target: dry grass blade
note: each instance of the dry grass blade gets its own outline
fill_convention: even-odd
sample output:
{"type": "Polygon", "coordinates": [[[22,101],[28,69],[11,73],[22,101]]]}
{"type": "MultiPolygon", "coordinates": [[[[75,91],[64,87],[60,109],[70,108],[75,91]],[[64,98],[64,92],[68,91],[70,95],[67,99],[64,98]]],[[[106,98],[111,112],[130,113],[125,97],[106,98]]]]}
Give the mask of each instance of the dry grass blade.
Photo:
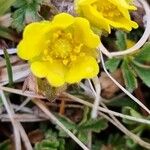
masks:
{"type": "MultiPolygon", "coordinates": [[[[14,118],[16,122],[16,124],[19,130],[22,140],[25,141],[24,144],[27,150],[33,150],[31,144],[25,131],[20,122],[18,121],[14,118]]],[[[7,97],[8,104],[11,111],[14,116],[15,116],[15,112],[14,111],[11,103],[9,99],[7,97]]]]}
{"type": "MultiPolygon", "coordinates": [[[[48,118],[43,115],[42,117],[40,116],[36,116],[33,114],[34,115],[30,114],[15,114],[14,117],[15,120],[21,122],[38,122],[48,120],[48,118]]],[[[0,115],[0,120],[3,122],[9,122],[10,120],[8,115],[4,114],[2,115],[0,115]]]]}
{"type": "MultiPolygon", "coordinates": [[[[120,122],[114,115],[110,114],[109,113],[110,116],[118,126],[117,126],[120,130],[121,128],[121,132],[122,131],[129,137],[134,141],[140,145],[145,148],[150,149],[150,143],[148,143],[144,141],[138,136],[129,131],[125,126],[120,123],[120,122]]],[[[101,103],[101,104],[104,108],[108,109],[105,104],[101,103]]]]}
{"type": "Polygon", "coordinates": [[[101,93],[100,95],[101,91],[100,82],[98,78],[99,77],[96,77],[92,79],[95,87],[95,93],[94,91],[95,95],[95,99],[93,107],[91,116],[92,118],[96,118],[98,113],[98,107],[100,103],[101,99],[100,97],[101,93]]]}
{"type": "Polygon", "coordinates": [[[56,118],[46,107],[40,100],[36,99],[35,100],[31,100],[47,115],[50,119],[51,120],[55,123],[67,133],[79,146],[85,150],[89,150],[75,135],[70,131],[56,118]]]}
{"type": "Polygon", "coordinates": [[[11,111],[11,110],[8,103],[7,104],[7,100],[5,96],[3,91],[1,90],[0,89],[0,94],[4,105],[8,114],[10,119],[13,126],[15,141],[15,146],[16,150],[21,150],[21,142],[20,135],[17,123],[16,122],[13,117],[14,117],[12,112],[11,111]]]}
{"type": "MultiPolygon", "coordinates": [[[[15,82],[23,78],[26,78],[29,74],[30,73],[29,68],[27,64],[21,64],[23,65],[12,66],[13,76],[14,82],[15,82]]],[[[3,84],[3,83],[7,84],[8,83],[8,79],[7,72],[6,68],[2,68],[1,70],[0,83],[3,84]]]]}
{"type": "Polygon", "coordinates": [[[150,114],[150,110],[139,100],[135,97],[128,91],[120,84],[113,78],[107,70],[105,66],[104,59],[103,60],[103,56],[101,53],[101,60],[103,68],[105,72],[108,76],[121,90],[133,100],[141,107],[149,114],[150,114]]]}
{"type": "MultiPolygon", "coordinates": [[[[106,108],[98,107],[98,110],[109,114],[109,113],[115,115],[115,116],[123,118],[137,122],[146,124],[150,125],[150,121],[145,119],[137,118],[127,115],[124,115],[120,113],[109,110],[104,109],[106,108]]],[[[45,99],[46,99],[46,98],[40,95],[37,95],[33,93],[28,91],[24,92],[21,90],[19,90],[11,88],[0,86],[0,89],[5,91],[8,92],[20,95],[25,96],[32,98],[45,99]]],[[[69,97],[68,98],[78,102],[84,105],[91,107],[93,107],[93,104],[85,101],[81,99],[67,93],[63,93],[65,97],[69,97]]]]}
{"type": "Polygon", "coordinates": [[[99,115],[103,117],[113,124],[114,125],[119,129],[121,130],[119,131],[121,131],[128,136],[133,140],[143,147],[147,149],[150,149],[150,144],[146,142],[141,139],[136,135],[131,132],[126,128],[115,118],[114,117],[113,115],[113,119],[101,112],[99,112],[99,115]]]}
{"type": "MultiPolygon", "coordinates": [[[[8,54],[16,54],[17,50],[16,48],[9,48],[11,49],[6,49],[8,50],[8,54]]],[[[2,49],[0,49],[0,55],[4,55],[4,53],[2,49]]]]}
{"type": "MultiPolygon", "coordinates": [[[[108,114],[112,114],[118,117],[126,119],[137,122],[150,125],[150,120],[149,120],[138,118],[133,117],[128,115],[124,115],[120,113],[105,109],[105,108],[99,106],[98,109],[100,111],[108,114]]],[[[93,104],[83,100],[79,98],[74,96],[67,93],[64,93],[64,97],[65,96],[75,101],[87,106],[92,107],[93,107],[93,104]]]]}

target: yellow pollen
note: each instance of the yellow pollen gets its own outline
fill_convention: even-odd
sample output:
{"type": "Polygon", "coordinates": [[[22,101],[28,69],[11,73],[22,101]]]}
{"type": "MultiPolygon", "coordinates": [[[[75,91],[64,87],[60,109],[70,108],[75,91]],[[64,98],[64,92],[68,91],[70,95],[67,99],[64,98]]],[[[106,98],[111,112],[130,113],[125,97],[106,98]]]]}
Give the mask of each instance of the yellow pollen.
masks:
{"type": "Polygon", "coordinates": [[[53,47],[52,45],[52,50],[53,54],[55,57],[66,58],[68,56],[72,49],[72,46],[70,42],[68,41],[70,40],[68,40],[64,38],[65,39],[61,38],[55,41],[53,47]]]}
{"type": "Polygon", "coordinates": [[[69,61],[68,59],[64,59],[63,62],[64,65],[67,65],[69,61]]]}
{"type": "Polygon", "coordinates": [[[72,40],[72,34],[71,33],[67,33],[66,37],[68,40],[72,40]]]}
{"type": "Polygon", "coordinates": [[[81,50],[81,46],[82,48],[83,44],[79,44],[81,45],[75,47],[74,50],[75,53],[79,53],[81,50]]]}
{"type": "Polygon", "coordinates": [[[75,61],[76,60],[76,56],[74,55],[70,55],[70,57],[71,61],[75,61]]]}
{"type": "Polygon", "coordinates": [[[81,52],[80,55],[81,57],[85,56],[85,53],[81,52]]]}

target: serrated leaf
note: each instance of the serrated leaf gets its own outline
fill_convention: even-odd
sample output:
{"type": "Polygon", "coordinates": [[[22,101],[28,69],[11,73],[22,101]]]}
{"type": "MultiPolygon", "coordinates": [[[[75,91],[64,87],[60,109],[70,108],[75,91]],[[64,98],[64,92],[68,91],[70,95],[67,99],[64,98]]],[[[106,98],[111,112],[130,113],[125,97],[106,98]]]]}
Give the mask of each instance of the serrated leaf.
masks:
{"type": "Polygon", "coordinates": [[[43,140],[41,144],[43,148],[44,147],[53,148],[57,148],[59,145],[59,141],[56,140],[58,139],[52,139],[54,140],[50,139],[45,139],[47,140],[43,140]]]}
{"type": "Polygon", "coordinates": [[[126,34],[125,33],[121,31],[117,31],[116,34],[117,41],[116,39],[116,44],[119,50],[125,50],[127,48],[126,41],[126,34]]]}
{"type": "Polygon", "coordinates": [[[82,131],[78,132],[77,138],[78,137],[83,143],[87,143],[88,141],[88,134],[87,136],[88,132],[84,130],[85,131],[82,131]]]}
{"type": "Polygon", "coordinates": [[[102,118],[98,119],[91,119],[86,122],[77,128],[79,129],[77,130],[81,130],[82,132],[82,130],[91,131],[98,133],[102,130],[106,129],[108,125],[106,120],[104,119],[100,119],[102,118]]]}
{"type": "MultiPolygon", "coordinates": [[[[142,116],[136,111],[130,107],[123,107],[122,109],[122,113],[126,115],[133,116],[133,117],[142,118],[142,116]]],[[[123,122],[129,125],[136,125],[137,123],[133,121],[127,119],[123,119],[123,122]]]]}
{"type": "Polygon", "coordinates": [[[0,16],[2,16],[9,8],[10,10],[10,8],[13,4],[15,1],[16,0],[0,0],[0,16]]]}
{"type": "Polygon", "coordinates": [[[21,32],[25,26],[27,22],[28,23],[38,21],[40,20],[40,16],[38,12],[39,12],[41,3],[42,3],[42,0],[30,0],[30,2],[25,0],[17,0],[14,6],[16,9],[12,15],[13,19],[12,26],[17,29],[18,32],[21,32]]]}
{"type": "Polygon", "coordinates": [[[150,68],[144,68],[137,66],[134,64],[133,63],[133,67],[139,77],[141,78],[145,85],[148,85],[146,86],[150,87],[150,68]]]}
{"type": "Polygon", "coordinates": [[[59,149],[57,150],[65,150],[65,140],[64,139],[60,139],[59,142],[59,149]]]}
{"type": "Polygon", "coordinates": [[[88,119],[88,115],[90,111],[88,110],[90,110],[89,107],[85,106],[83,110],[84,110],[83,116],[82,119],[78,125],[79,126],[80,126],[86,122],[89,118],[88,119]]]}
{"type": "Polygon", "coordinates": [[[124,107],[123,109],[125,113],[125,114],[138,118],[143,118],[141,114],[133,109],[134,108],[128,107],[124,107]]]}
{"type": "MultiPolygon", "coordinates": [[[[61,115],[56,115],[58,120],[69,130],[76,130],[77,127],[76,124],[66,117],[61,115]]],[[[60,129],[60,127],[56,126],[57,129],[59,129],[59,136],[62,137],[68,137],[68,133],[67,135],[65,131],[60,129]]]]}
{"type": "Polygon", "coordinates": [[[47,130],[45,134],[45,138],[52,139],[56,139],[57,138],[57,134],[51,130],[49,130],[51,129],[47,130]]]}
{"type": "Polygon", "coordinates": [[[146,43],[144,46],[136,56],[135,59],[139,61],[143,61],[150,62],[150,43],[146,43]]]}
{"type": "Polygon", "coordinates": [[[117,107],[121,107],[128,106],[134,108],[132,109],[137,109],[138,107],[138,106],[134,101],[129,98],[123,97],[115,99],[114,99],[108,103],[107,102],[107,106],[117,107]]]}
{"type": "Polygon", "coordinates": [[[25,17],[24,13],[25,15],[24,9],[19,9],[15,11],[12,16],[13,18],[12,27],[16,28],[18,32],[21,32],[25,26],[25,20],[24,22],[25,18],[25,17]]]}
{"type": "Polygon", "coordinates": [[[107,69],[112,73],[115,71],[117,70],[115,69],[117,69],[119,64],[121,60],[122,59],[113,58],[111,59],[108,60],[108,62],[107,60],[105,64],[107,69]]]}
{"type": "Polygon", "coordinates": [[[135,76],[135,74],[132,69],[125,60],[122,64],[121,69],[122,69],[123,77],[125,82],[126,88],[129,90],[127,91],[133,92],[137,87],[137,80],[135,76]]]}

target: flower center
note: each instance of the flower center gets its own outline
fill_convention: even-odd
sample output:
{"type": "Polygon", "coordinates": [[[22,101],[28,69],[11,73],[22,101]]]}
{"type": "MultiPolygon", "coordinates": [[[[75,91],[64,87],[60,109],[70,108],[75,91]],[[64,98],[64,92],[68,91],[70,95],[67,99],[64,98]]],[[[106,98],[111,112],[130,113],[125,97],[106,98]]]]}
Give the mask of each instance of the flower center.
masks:
{"type": "Polygon", "coordinates": [[[98,0],[97,2],[93,3],[93,5],[98,11],[102,13],[104,17],[111,20],[116,18],[117,17],[121,16],[121,14],[117,7],[117,6],[114,5],[107,0],[99,2],[101,1],[98,0]]]}
{"type": "Polygon", "coordinates": [[[53,46],[52,44],[52,52],[54,56],[54,57],[61,58],[67,58],[69,54],[72,50],[72,46],[70,42],[66,39],[63,39],[61,38],[56,41],[55,42],[53,46]]]}
{"type": "Polygon", "coordinates": [[[43,55],[43,59],[44,61],[48,61],[53,62],[53,60],[59,59],[64,65],[68,65],[71,62],[76,60],[78,56],[82,56],[85,54],[82,52],[81,51],[83,44],[76,44],[73,39],[71,33],[67,33],[59,32],[58,33],[54,33],[54,38],[53,38],[54,40],[50,42],[49,41],[47,42],[48,46],[48,48],[44,50],[43,55]]]}

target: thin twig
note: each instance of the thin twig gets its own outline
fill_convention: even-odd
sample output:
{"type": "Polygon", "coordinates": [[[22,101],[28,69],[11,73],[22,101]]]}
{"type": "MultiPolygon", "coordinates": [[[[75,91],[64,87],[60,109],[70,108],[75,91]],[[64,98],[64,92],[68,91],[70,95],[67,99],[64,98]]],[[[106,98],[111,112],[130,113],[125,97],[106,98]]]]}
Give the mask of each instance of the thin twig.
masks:
{"type": "Polygon", "coordinates": [[[135,97],[128,91],[120,84],[115,80],[107,70],[105,66],[104,59],[103,60],[103,56],[101,53],[101,61],[103,68],[105,72],[112,81],[126,94],[140,106],[146,111],[147,111],[148,114],[150,114],[150,110],[139,100],[135,97]]]}
{"type": "MultiPolygon", "coordinates": [[[[99,106],[98,109],[100,111],[108,114],[112,114],[118,117],[126,119],[137,122],[145,124],[149,124],[150,126],[150,120],[143,119],[134,117],[133,116],[125,115],[120,113],[105,109],[105,108],[99,106]]],[[[90,107],[93,107],[93,104],[83,100],[70,94],[66,93],[64,93],[64,96],[69,97],[71,99],[84,105],[86,105],[90,107]]]]}
{"type": "Polygon", "coordinates": [[[100,82],[98,77],[96,77],[92,79],[94,84],[96,93],[95,98],[94,105],[93,106],[92,113],[91,114],[92,118],[96,118],[97,117],[98,109],[99,104],[101,100],[100,95],[101,91],[100,82]]]}
{"type": "MultiPolygon", "coordinates": [[[[19,130],[22,140],[25,141],[24,144],[27,150],[33,150],[30,142],[26,133],[24,129],[19,121],[15,120],[17,126],[19,130]]],[[[9,99],[7,99],[8,101],[9,106],[10,110],[15,117],[15,112],[14,111],[11,103],[9,99]]]]}
{"type": "Polygon", "coordinates": [[[8,114],[12,124],[14,132],[15,142],[15,146],[16,150],[21,150],[21,142],[20,135],[17,123],[16,122],[14,119],[14,117],[12,113],[6,98],[4,93],[1,89],[0,91],[0,94],[4,105],[8,114]]]}
{"type": "MultiPolygon", "coordinates": [[[[11,49],[7,49],[9,55],[10,54],[16,54],[17,50],[16,48],[9,48],[11,49]]],[[[0,55],[4,55],[3,49],[0,49],[0,55]]]]}
{"type": "MultiPolygon", "coordinates": [[[[137,118],[127,115],[126,115],[116,112],[109,110],[107,110],[101,107],[98,107],[98,110],[108,114],[110,113],[118,117],[124,118],[130,120],[135,121],[140,123],[149,124],[150,126],[150,121],[145,119],[137,118]]],[[[22,90],[15,89],[9,88],[4,87],[0,86],[0,89],[2,89],[7,92],[18,94],[23,96],[27,96],[33,98],[38,98],[36,97],[40,98],[41,97],[42,99],[46,99],[45,97],[31,93],[32,92],[27,91],[25,95],[22,91],[22,90]]],[[[90,107],[93,107],[93,104],[83,100],[72,95],[67,93],[63,93],[64,96],[69,98],[73,100],[74,101],[76,101],[84,105],[86,105],[90,107]]]]}
{"type": "Polygon", "coordinates": [[[85,150],[89,150],[75,135],[70,131],[56,118],[46,107],[40,100],[36,99],[33,99],[35,100],[32,100],[47,116],[55,123],[65,131],[78,145],[85,150]]]}
{"type": "Polygon", "coordinates": [[[31,98],[29,97],[24,101],[23,102],[15,111],[16,112],[21,110],[25,105],[31,101],[31,98]]]}
{"type": "MultiPolygon", "coordinates": [[[[15,120],[21,122],[36,122],[43,121],[49,119],[47,117],[43,115],[42,117],[40,116],[31,115],[27,114],[15,114],[14,117],[15,120]]],[[[0,115],[0,117],[1,121],[5,122],[9,122],[10,120],[9,116],[5,114],[4,114],[0,115]]]]}
{"type": "MultiPolygon", "coordinates": [[[[150,149],[150,144],[144,141],[138,136],[134,134],[127,129],[115,116],[111,114],[109,114],[114,121],[115,122],[116,122],[118,126],[116,127],[118,127],[128,136],[135,142],[139,144],[140,145],[145,148],[150,149]]],[[[108,109],[105,104],[101,103],[104,108],[108,109]]]]}
{"type": "Polygon", "coordinates": [[[20,95],[27,97],[33,98],[46,99],[45,97],[34,93],[29,91],[24,91],[24,92],[21,90],[11,88],[2,86],[0,84],[0,90],[1,90],[12,93],[20,95]]]}
{"type": "Polygon", "coordinates": [[[117,121],[118,122],[114,121],[114,120],[103,113],[101,112],[99,112],[99,115],[103,117],[113,124],[114,125],[119,129],[125,134],[137,143],[143,147],[147,149],[150,149],[150,144],[144,141],[136,135],[131,132],[126,128],[119,122],[117,121]]]}

